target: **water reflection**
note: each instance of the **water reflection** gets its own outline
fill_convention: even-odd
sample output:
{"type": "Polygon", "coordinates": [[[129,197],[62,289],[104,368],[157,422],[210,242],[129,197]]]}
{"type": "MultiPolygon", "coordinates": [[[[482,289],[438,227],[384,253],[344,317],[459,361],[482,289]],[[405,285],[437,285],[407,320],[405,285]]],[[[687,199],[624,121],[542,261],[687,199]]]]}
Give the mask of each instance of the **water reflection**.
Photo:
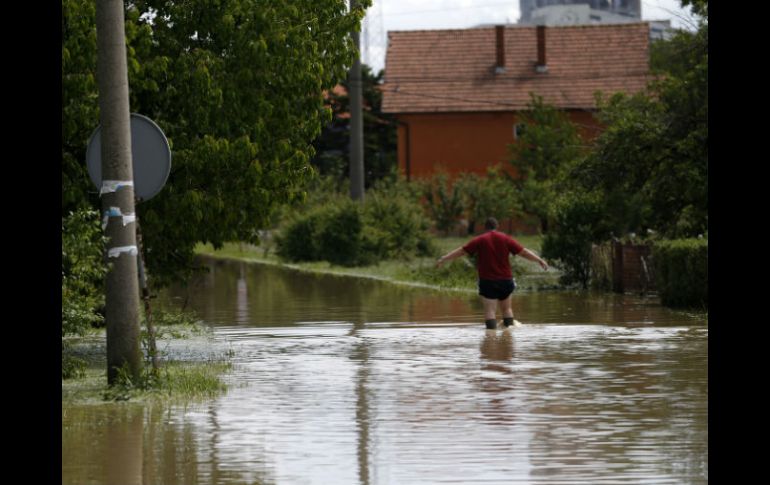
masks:
{"type": "Polygon", "coordinates": [[[236,352],[230,392],[206,404],[187,407],[63,406],[63,483],[228,484],[281,484],[538,483],[708,483],[707,377],[708,328],[695,318],[659,307],[649,300],[621,296],[550,293],[516,294],[513,309],[525,325],[514,329],[484,330],[476,295],[440,293],[340,277],[327,277],[260,266],[211,262],[212,271],[190,290],[176,289],[163,298],[168,305],[187,300],[215,329],[216,345],[232,347],[236,352]]]}
{"type": "MultiPolygon", "coordinates": [[[[479,298],[473,293],[447,293],[412,287],[389,285],[373,280],[310,273],[267,266],[213,259],[204,259],[210,271],[184,288],[178,288],[163,297],[161,304],[178,306],[187,301],[210,325],[271,326],[290,326],[297,322],[344,321],[356,323],[389,322],[408,322],[420,324],[453,323],[482,323],[483,309],[479,298]]],[[[602,324],[633,326],[702,325],[706,323],[702,318],[661,308],[656,299],[604,293],[564,292],[516,293],[513,299],[515,317],[525,323],[602,324]]]]}

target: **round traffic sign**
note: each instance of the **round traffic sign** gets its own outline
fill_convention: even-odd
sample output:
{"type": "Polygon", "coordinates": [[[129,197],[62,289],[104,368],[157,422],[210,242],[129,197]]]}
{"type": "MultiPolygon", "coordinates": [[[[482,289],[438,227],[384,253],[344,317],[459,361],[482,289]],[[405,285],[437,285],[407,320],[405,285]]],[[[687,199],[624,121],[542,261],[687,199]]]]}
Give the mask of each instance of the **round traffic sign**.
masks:
{"type": "MultiPolygon", "coordinates": [[[[170,173],[171,161],[171,153],[168,141],[162,130],[150,119],[142,115],[132,113],[130,118],[131,128],[131,145],[133,166],[134,194],[141,200],[148,200],[159,192],[165,184],[170,173]]],[[[92,135],[89,141],[86,154],[89,176],[97,188],[101,188],[102,180],[101,149],[101,126],[98,126],[92,135]]]]}

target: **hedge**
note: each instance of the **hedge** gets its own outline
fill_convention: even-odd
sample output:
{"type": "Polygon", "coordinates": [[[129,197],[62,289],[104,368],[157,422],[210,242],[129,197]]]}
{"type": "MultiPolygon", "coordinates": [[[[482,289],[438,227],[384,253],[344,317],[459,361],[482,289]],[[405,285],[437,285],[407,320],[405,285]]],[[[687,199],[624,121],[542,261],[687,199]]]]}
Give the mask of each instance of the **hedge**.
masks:
{"type": "Polygon", "coordinates": [[[672,307],[693,307],[708,308],[708,239],[680,239],[658,242],[653,246],[652,253],[655,268],[658,292],[664,305],[672,307]]]}

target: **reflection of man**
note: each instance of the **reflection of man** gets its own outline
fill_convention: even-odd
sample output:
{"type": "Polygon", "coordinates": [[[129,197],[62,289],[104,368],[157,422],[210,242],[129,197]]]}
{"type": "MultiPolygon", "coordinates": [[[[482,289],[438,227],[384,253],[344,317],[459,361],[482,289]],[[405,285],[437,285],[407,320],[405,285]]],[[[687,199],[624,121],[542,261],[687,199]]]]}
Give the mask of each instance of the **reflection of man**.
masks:
{"type": "Polygon", "coordinates": [[[481,353],[481,359],[489,361],[495,361],[502,362],[511,360],[513,356],[513,338],[510,331],[503,331],[498,335],[494,332],[486,332],[484,339],[482,341],[480,349],[481,353]]]}
{"type": "Polygon", "coordinates": [[[499,333],[494,330],[487,330],[480,345],[480,359],[481,367],[485,372],[481,374],[477,384],[481,393],[485,396],[485,415],[487,420],[495,424],[509,423],[513,422],[512,406],[515,406],[515,395],[513,391],[516,381],[513,377],[513,371],[510,364],[514,356],[513,335],[508,328],[499,333]]]}
{"type": "Polygon", "coordinates": [[[445,262],[466,255],[477,255],[478,282],[479,294],[482,298],[484,306],[486,329],[493,329],[497,328],[496,311],[498,306],[503,316],[504,326],[509,327],[514,323],[511,305],[511,295],[515,288],[508,254],[518,255],[535,262],[539,263],[544,270],[548,270],[548,264],[534,253],[524,247],[514,239],[504,233],[497,231],[498,222],[495,218],[489,217],[484,225],[487,232],[473,239],[465,245],[454,250],[441,257],[436,263],[439,267],[445,262]]]}

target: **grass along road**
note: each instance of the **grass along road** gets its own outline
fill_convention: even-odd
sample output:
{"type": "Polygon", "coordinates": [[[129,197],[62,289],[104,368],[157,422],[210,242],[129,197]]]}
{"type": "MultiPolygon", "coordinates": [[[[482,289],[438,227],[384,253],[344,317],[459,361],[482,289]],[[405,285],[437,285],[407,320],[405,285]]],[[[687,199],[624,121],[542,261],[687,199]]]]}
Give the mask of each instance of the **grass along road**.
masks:
{"type": "MultiPolygon", "coordinates": [[[[469,258],[460,258],[449,263],[440,268],[435,267],[436,258],[466,243],[471,238],[446,237],[433,239],[437,249],[434,256],[421,258],[384,260],[372,265],[349,267],[335,265],[325,261],[307,262],[286,262],[275,254],[275,245],[269,239],[259,246],[242,243],[228,243],[218,250],[207,244],[197,246],[196,252],[203,255],[252,262],[280,265],[300,270],[378,279],[397,284],[416,286],[425,286],[446,290],[473,292],[477,290],[475,269],[469,258]]],[[[511,262],[518,290],[531,291],[562,288],[557,281],[561,273],[552,267],[546,273],[535,263],[516,256],[511,262]]],[[[521,236],[516,238],[522,245],[539,254],[542,240],[542,236],[521,236]]]]}

